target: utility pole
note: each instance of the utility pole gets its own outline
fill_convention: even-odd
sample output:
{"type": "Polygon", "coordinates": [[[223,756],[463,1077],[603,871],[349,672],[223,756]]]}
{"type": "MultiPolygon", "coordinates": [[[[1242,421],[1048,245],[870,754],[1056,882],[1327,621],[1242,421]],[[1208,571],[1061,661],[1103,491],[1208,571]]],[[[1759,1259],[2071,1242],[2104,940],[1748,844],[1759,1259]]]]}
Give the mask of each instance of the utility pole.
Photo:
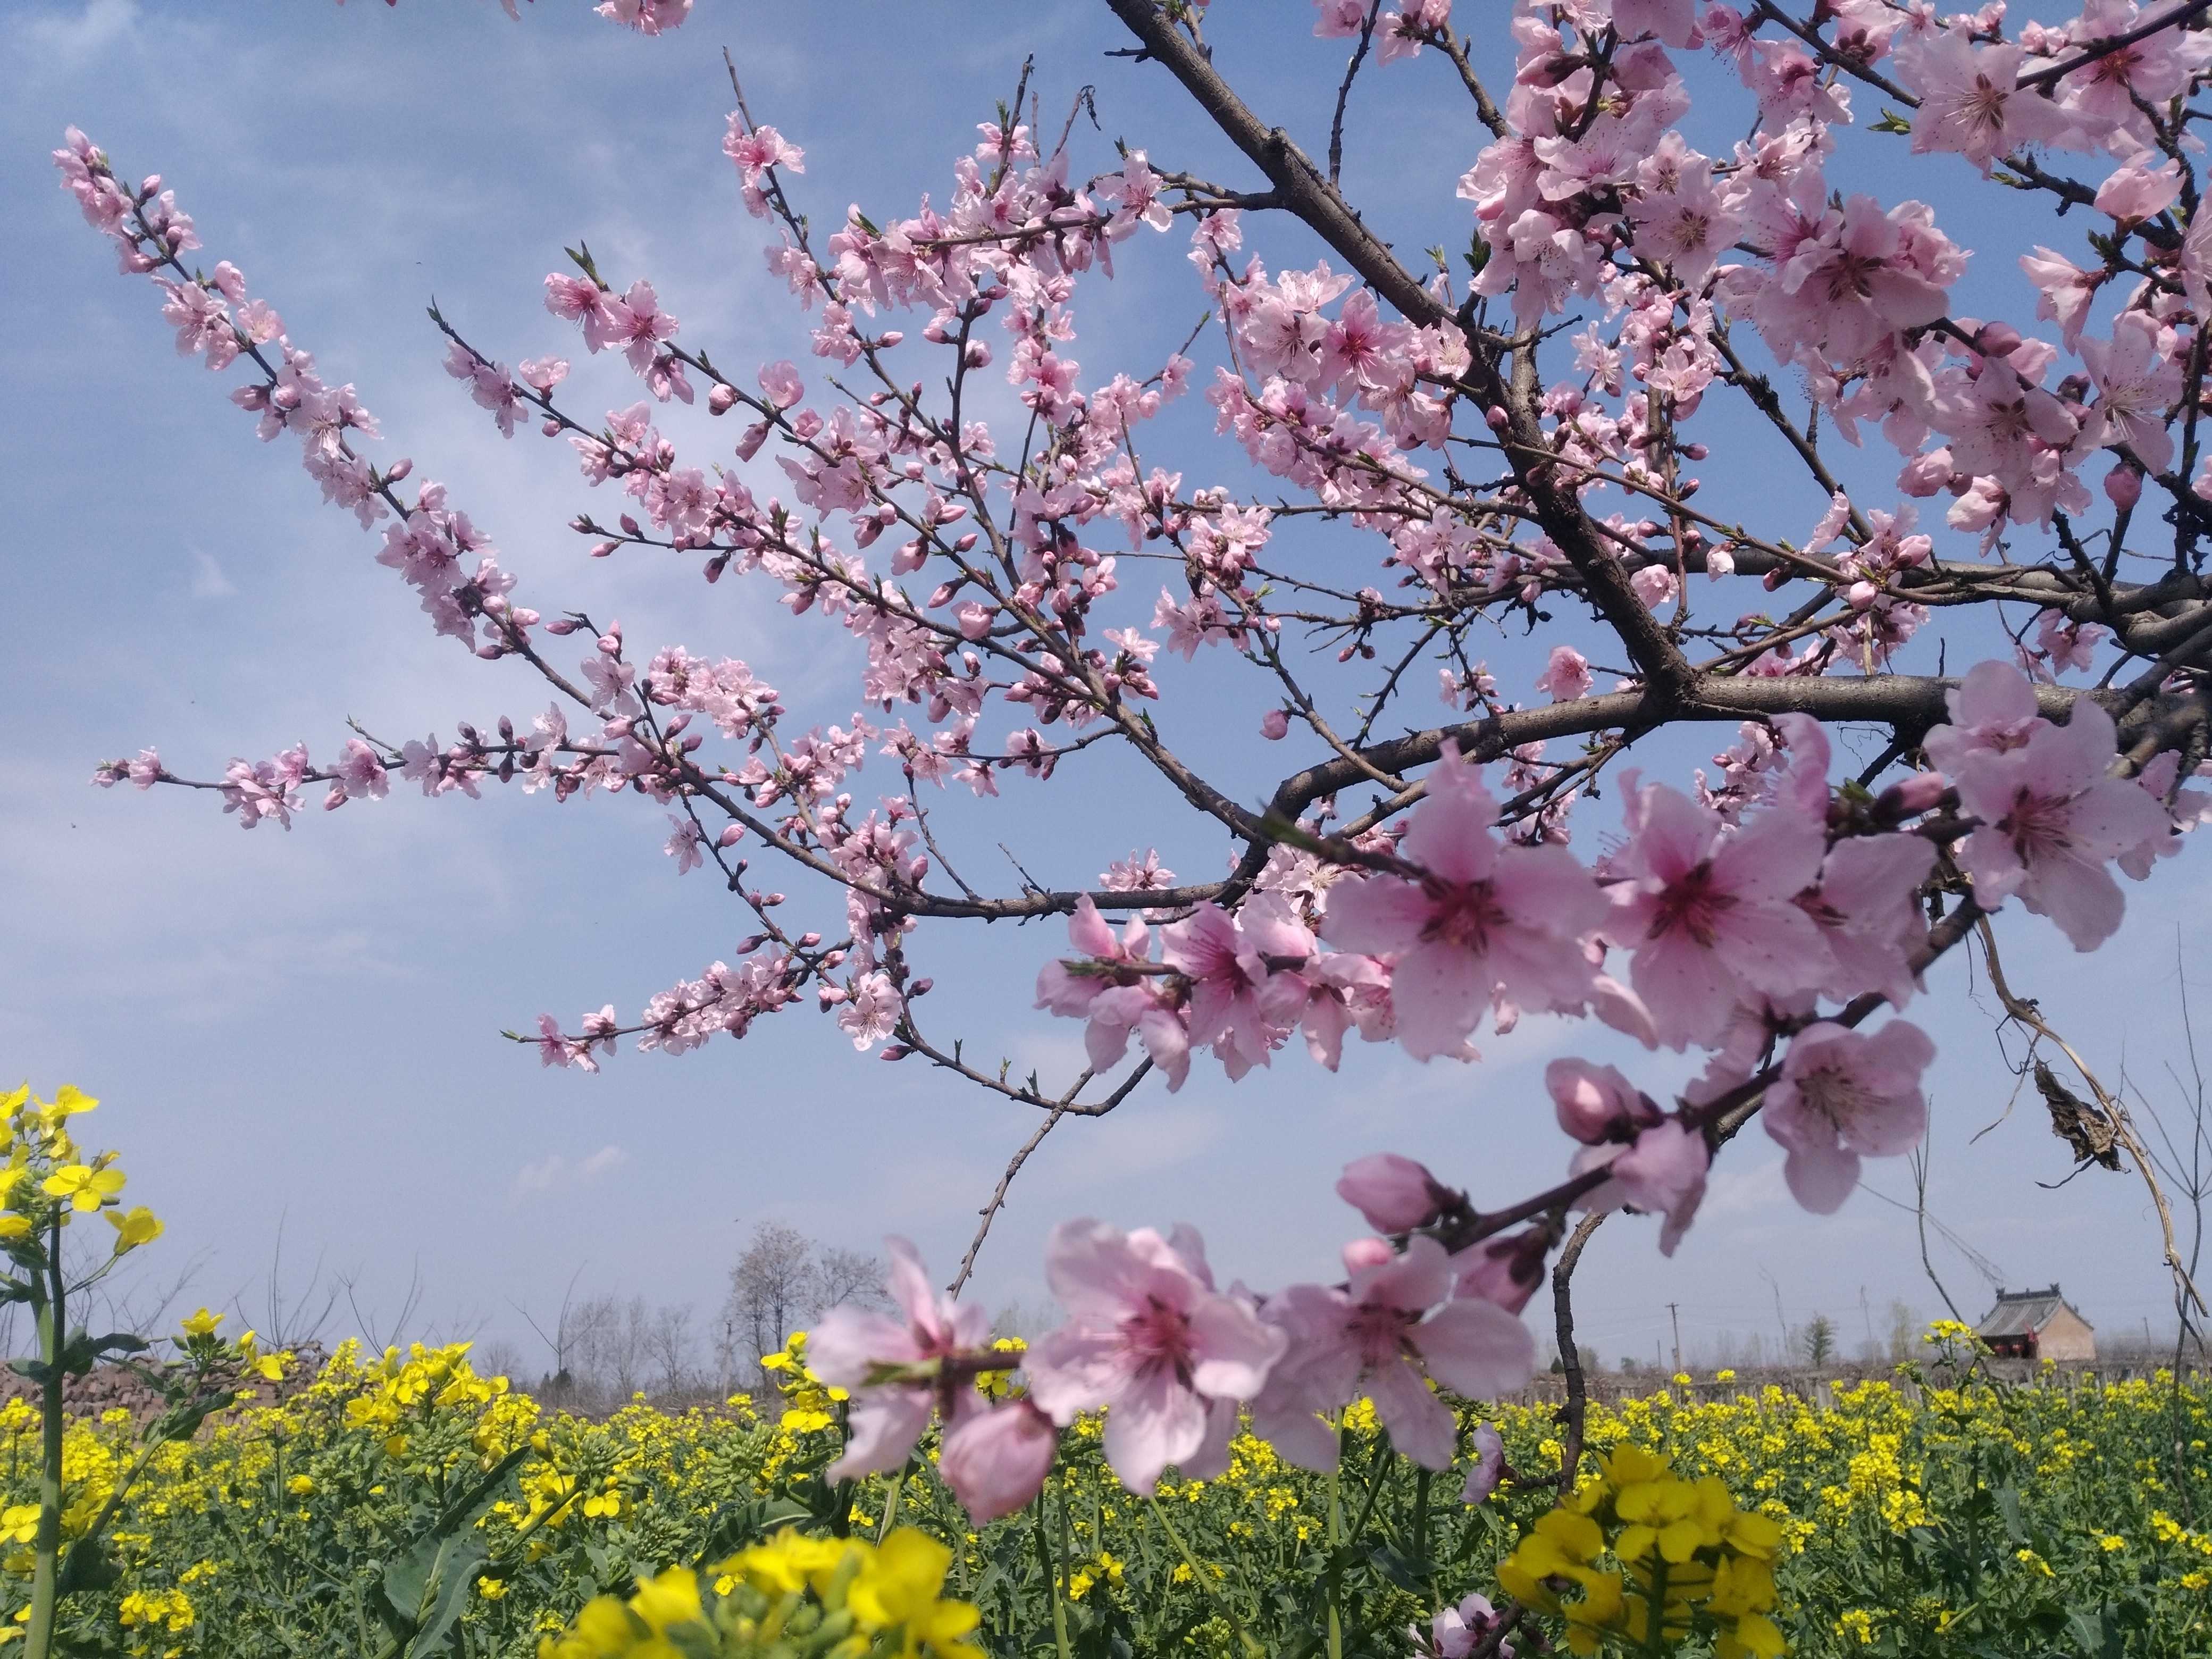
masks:
{"type": "Polygon", "coordinates": [[[1673,1326],[1674,1348],[1674,1369],[1675,1374],[1680,1374],[1682,1368],[1682,1362],[1679,1326],[1678,1304],[1671,1302],[1668,1304],[1673,1326]]]}

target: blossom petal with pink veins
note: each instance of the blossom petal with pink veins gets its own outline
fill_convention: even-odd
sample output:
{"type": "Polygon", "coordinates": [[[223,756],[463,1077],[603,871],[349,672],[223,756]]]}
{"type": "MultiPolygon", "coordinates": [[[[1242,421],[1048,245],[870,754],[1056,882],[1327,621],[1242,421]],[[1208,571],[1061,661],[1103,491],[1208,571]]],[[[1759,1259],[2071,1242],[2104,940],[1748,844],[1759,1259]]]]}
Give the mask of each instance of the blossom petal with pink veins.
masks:
{"type": "Polygon", "coordinates": [[[1103,1072],[1118,1064],[1127,1053],[1131,1030],[1130,1025],[1093,1018],[1085,1028],[1085,1042],[1088,1063],[1094,1071],[1103,1072]]]}
{"type": "Polygon", "coordinates": [[[1832,1214],[1840,1208],[1858,1183],[1862,1165],[1859,1155],[1838,1146],[1816,1145],[1790,1148],[1784,1164],[1784,1179],[1793,1196],[1804,1209],[1817,1214],[1832,1214]]]}
{"type": "Polygon", "coordinates": [[[1252,1420],[1254,1433],[1268,1443],[1279,1455],[1298,1467],[1322,1473],[1337,1468],[1342,1453],[1338,1431],[1317,1414],[1318,1407],[1302,1395],[1287,1394],[1277,1402],[1255,1402],[1252,1420]]]}
{"type": "Polygon", "coordinates": [[[1520,1318],[1486,1299],[1462,1297],[1447,1303],[1413,1330],[1413,1338],[1431,1375],[1453,1391],[1471,1398],[1498,1399],[1525,1386],[1535,1370],[1536,1352],[1534,1336],[1520,1318]]]}
{"type": "Polygon", "coordinates": [[[1045,1262],[1047,1283],[1054,1297],[1072,1320],[1098,1320],[1110,1324],[1146,1293],[1148,1273],[1146,1265],[1132,1249],[1130,1239],[1119,1230],[1091,1218],[1078,1218],[1057,1224],[1048,1238],[1045,1262]]]}
{"type": "Polygon", "coordinates": [[[1200,1392],[1219,1399],[1246,1400],[1261,1391],[1272,1366],[1282,1357],[1288,1338],[1232,1297],[1218,1295],[1204,1298],[1190,1311],[1190,1329],[1200,1353],[1191,1371],[1191,1382],[1200,1392]]]}
{"type": "Polygon", "coordinates": [[[1671,1255],[1690,1224],[1702,1200],[1711,1153],[1702,1133],[1686,1127],[1680,1120],[1670,1119],[1640,1132],[1635,1143],[1610,1164],[1615,1184],[1627,1202],[1644,1212],[1664,1215],[1659,1242],[1662,1254],[1671,1255]]]}
{"type": "Polygon", "coordinates": [[[2026,878],[2017,887],[2018,895],[2028,910],[2050,917],[2081,953],[2095,950],[2117,931],[2124,917],[2125,902],[2121,888],[2102,860],[2069,853],[2043,857],[2027,868],[2026,878]]]}
{"type": "Polygon", "coordinates": [[[1639,829],[1620,858],[1623,872],[1662,883],[1671,883],[1685,877],[1712,853],[1722,827],[1718,817],[1682,793],[1663,785],[1651,785],[1642,793],[1639,829]]]}
{"type": "Polygon", "coordinates": [[[1518,845],[1506,848],[1500,855],[1496,890],[1500,908],[1516,922],[1577,940],[1602,928],[1610,913],[1610,904],[1587,870],[1564,846],[1527,847],[1518,845]]]}
{"type": "Polygon", "coordinates": [[[981,1308],[952,1307],[948,1319],[915,1245],[904,1237],[891,1235],[884,1240],[890,1261],[887,1287],[915,1329],[942,1342],[949,1339],[966,1343],[988,1334],[988,1317],[981,1308]],[[958,1327],[980,1327],[974,1335],[955,1335],[958,1327]]]}
{"type": "Polygon", "coordinates": [[[808,1333],[807,1367],[825,1382],[850,1389],[864,1382],[877,1362],[905,1363],[921,1359],[924,1352],[907,1327],[884,1316],[842,1305],[824,1311],[808,1333]]]}
{"type": "Polygon", "coordinates": [[[1167,1078],[1170,1093],[1177,1091],[1188,1077],[1190,1046],[1188,1030],[1176,1015],[1169,1010],[1155,1008],[1138,1021],[1137,1032],[1151,1059],[1167,1078]]]}
{"type": "Polygon", "coordinates": [[[1937,852],[1932,842],[1917,836],[1893,834],[1847,838],[1838,842],[1823,864],[1816,911],[1837,972],[1820,988],[1844,1000],[1864,991],[1877,991],[1900,1007],[1917,988],[1907,955],[1925,936],[1915,896],[1932,868],[1937,852]]]}
{"type": "Polygon", "coordinates": [[[1375,876],[1340,882],[1328,890],[1328,908],[1322,922],[1321,933],[1327,941],[1346,951],[1380,955],[1409,950],[1419,941],[1435,906],[1420,884],[1392,877],[1375,876]]]}
{"type": "Polygon", "coordinates": [[[1418,1314],[1435,1306],[1449,1294],[1454,1277],[1449,1254],[1438,1240],[1424,1235],[1408,1240],[1404,1253],[1394,1255],[1380,1265],[1352,1273],[1350,1295],[1358,1303],[1418,1314]]]}
{"type": "Polygon", "coordinates": [[[1973,749],[2014,745],[2024,738],[2039,716],[2034,688],[2012,663],[1992,659],[1978,664],[1945,696],[1951,723],[1930,729],[1923,743],[1930,761],[1944,772],[1954,774],[1963,756],[1973,749]]]}
{"type": "MultiPolygon", "coordinates": [[[[830,1481],[851,1480],[895,1468],[904,1463],[928,1423],[933,1406],[927,1389],[882,1389],[855,1395],[848,1409],[847,1441],[842,1455],[823,1472],[830,1481]]],[[[810,1333],[810,1364],[813,1358],[810,1333]]]]}
{"type": "Polygon", "coordinates": [[[1833,973],[1832,960],[1817,923],[1796,904],[1752,904],[1726,912],[1718,921],[1715,952],[1748,988],[1778,999],[1819,986],[1833,973]]]}
{"type": "Polygon", "coordinates": [[[1076,950],[1087,956],[1097,957],[1111,957],[1116,955],[1115,939],[1111,927],[1099,913],[1089,895],[1084,895],[1070,918],[1069,934],[1071,942],[1076,950]]]}
{"type": "Polygon", "coordinates": [[[1467,951],[1443,945],[1422,944],[1401,958],[1392,974],[1391,989],[1399,1041],[1411,1056],[1419,1060],[1455,1054],[1474,1029],[1490,994],[1490,984],[1469,971],[1472,961],[1467,951]]]}
{"type": "Polygon", "coordinates": [[[1765,811],[1719,847],[1712,860],[1716,882],[1740,899],[1785,901],[1814,883],[1826,846],[1825,827],[1820,820],[1786,807],[1765,811]]]}
{"type": "Polygon", "coordinates": [[[1663,1042],[1679,1050],[1688,1041],[1706,1042],[1723,1030],[1736,1005],[1740,988],[1714,953],[1677,930],[1646,944],[1634,954],[1631,980],[1663,1042]]]}
{"type": "Polygon", "coordinates": [[[1430,1390],[1419,1370],[1400,1359],[1381,1366],[1369,1376],[1365,1384],[1384,1427],[1389,1431],[1395,1449],[1432,1471],[1449,1468],[1456,1450],[1456,1425],[1450,1408],[1430,1390]]]}
{"type": "Polygon", "coordinates": [[[1115,1332],[1066,1326],[1047,1334],[1030,1350],[1028,1367],[1030,1395],[1057,1424],[1065,1426],[1083,1412],[1094,1409],[1109,1400],[1125,1373],[1123,1347],[1115,1332]]]}
{"type": "Polygon", "coordinates": [[[2151,842],[2160,842],[2172,834],[2171,817],[2160,802],[2130,779],[2103,778],[2073,802],[2067,818],[2067,830],[2078,845],[2112,856],[2151,842]]]}
{"type": "Polygon", "coordinates": [[[1440,796],[1433,795],[1416,809],[1399,850],[1405,858],[1443,881],[1469,883],[1487,879],[1497,862],[1498,847],[1490,828],[1496,815],[1496,801],[1479,783],[1440,796]]]}
{"type": "Polygon", "coordinates": [[[1212,1480],[1227,1473],[1232,1461],[1231,1444],[1239,1424],[1240,1405],[1234,1398],[1214,1400],[1207,1410],[1206,1432],[1198,1449],[1178,1461],[1177,1468],[1180,1477],[1187,1480],[1212,1480]]]}
{"type": "Polygon", "coordinates": [[[1209,1413],[1206,1404],[1164,1370],[1155,1370],[1137,1377],[1134,1386],[1115,1397],[1107,1415],[1103,1444],[1109,1461],[1122,1483],[1140,1496],[1150,1496],[1164,1468],[1199,1452],[1205,1441],[1209,1413]]]}

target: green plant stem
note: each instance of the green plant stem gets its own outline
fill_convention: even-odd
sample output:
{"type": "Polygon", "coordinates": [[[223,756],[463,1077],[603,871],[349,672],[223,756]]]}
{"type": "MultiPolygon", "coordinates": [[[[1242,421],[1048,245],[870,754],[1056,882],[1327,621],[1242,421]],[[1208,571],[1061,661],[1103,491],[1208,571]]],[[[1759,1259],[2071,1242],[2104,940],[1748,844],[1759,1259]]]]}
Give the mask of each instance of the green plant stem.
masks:
{"type": "Polygon", "coordinates": [[[1055,1644],[1058,1659],[1072,1659],[1072,1650],[1067,1632],[1060,1580],[1055,1574],[1051,1547],[1047,1536],[1044,1494],[1041,1490],[1036,1501],[1034,1533],[1040,1564],[1044,1572],[1050,1595],[1055,1644]]]}
{"type": "Polygon", "coordinates": [[[1231,1626],[1232,1639],[1240,1650],[1247,1650],[1247,1639],[1233,1604],[1222,1593],[1209,1572],[1190,1551],[1156,1496],[1149,1500],[1153,1512],[1206,1599],[1218,1607],[1231,1626]]]}
{"type": "Polygon", "coordinates": [[[1349,1448],[1350,1429],[1340,1419],[1340,1455],[1329,1475],[1328,1537],[1331,1547],[1331,1559],[1327,1583],[1328,1646],[1329,1659],[1343,1659],[1342,1621],[1340,1603],[1340,1564],[1336,1558],[1344,1543],[1341,1493],[1343,1462],[1349,1448]]]}
{"type": "Polygon", "coordinates": [[[878,1528],[877,1540],[879,1544],[886,1538],[892,1526],[906,1481],[915,1467],[915,1461],[910,1456],[895,1478],[889,1492],[878,1528]]]}
{"type": "Polygon", "coordinates": [[[48,1659],[52,1649],[59,1581],[64,1429],[63,1352],[66,1340],[66,1286],[61,1264],[61,1223],[58,1214],[50,1226],[44,1292],[36,1301],[37,1328],[41,1361],[46,1369],[42,1382],[42,1463],[40,1474],[40,1510],[35,1541],[35,1562],[31,1611],[24,1659],[48,1659]]]}

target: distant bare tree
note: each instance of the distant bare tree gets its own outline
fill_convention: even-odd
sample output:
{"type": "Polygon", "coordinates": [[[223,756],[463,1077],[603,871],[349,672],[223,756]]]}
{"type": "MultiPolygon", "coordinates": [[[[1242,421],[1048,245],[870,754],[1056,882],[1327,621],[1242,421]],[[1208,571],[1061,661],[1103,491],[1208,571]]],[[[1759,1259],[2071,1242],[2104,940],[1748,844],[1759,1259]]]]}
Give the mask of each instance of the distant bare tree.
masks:
{"type": "Polygon", "coordinates": [[[655,1375],[654,1385],[663,1395],[678,1395],[691,1385],[695,1344],[693,1309],[689,1305],[663,1305],[653,1311],[646,1344],[647,1357],[655,1375]]]}
{"type": "Polygon", "coordinates": [[[482,1377],[504,1376],[520,1385],[524,1365],[522,1352],[514,1342],[501,1337],[489,1342],[471,1355],[471,1368],[482,1377]]]}
{"type": "Polygon", "coordinates": [[[812,1241],[785,1223],[769,1221],[757,1224],[748,1246],[732,1271],[727,1313],[739,1339],[750,1342],[750,1352],[740,1358],[748,1364],[782,1346],[789,1334],[815,1310],[819,1278],[812,1241]]]}
{"type": "Polygon", "coordinates": [[[572,1396],[575,1384],[574,1370],[576,1336],[574,1323],[576,1287],[585,1269],[580,1266],[568,1282],[550,1334],[526,1309],[509,1302],[550,1351],[553,1366],[538,1391],[553,1403],[563,1403],[572,1396]]]}
{"type": "Polygon", "coordinates": [[[884,1287],[885,1267],[882,1259],[864,1252],[837,1246],[826,1246],[818,1250],[811,1298],[813,1312],[844,1304],[870,1310],[888,1308],[889,1297],[884,1287]]]}

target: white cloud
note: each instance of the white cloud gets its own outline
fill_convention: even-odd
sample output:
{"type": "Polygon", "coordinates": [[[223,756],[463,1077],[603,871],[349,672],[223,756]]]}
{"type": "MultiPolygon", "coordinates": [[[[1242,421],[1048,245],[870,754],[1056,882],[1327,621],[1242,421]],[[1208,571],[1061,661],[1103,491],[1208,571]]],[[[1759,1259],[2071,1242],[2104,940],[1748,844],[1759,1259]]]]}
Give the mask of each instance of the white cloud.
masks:
{"type": "Polygon", "coordinates": [[[98,54],[104,48],[128,33],[138,21],[139,9],[136,0],[89,0],[75,17],[62,15],[41,17],[32,21],[24,32],[31,47],[71,68],[98,54]]]}
{"type": "Polygon", "coordinates": [[[235,595],[237,589],[216,559],[204,550],[196,550],[193,555],[194,567],[189,591],[194,599],[219,599],[235,595]]]}
{"type": "Polygon", "coordinates": [[[587,1187],[629,1161],[629,1155],[619,1146],[610,1144],[574,1162],[562,1153],[554,1153],[525,1164],[514,1179],[510,1201],[518,1203],[527,1198],[587,1187]]]}

